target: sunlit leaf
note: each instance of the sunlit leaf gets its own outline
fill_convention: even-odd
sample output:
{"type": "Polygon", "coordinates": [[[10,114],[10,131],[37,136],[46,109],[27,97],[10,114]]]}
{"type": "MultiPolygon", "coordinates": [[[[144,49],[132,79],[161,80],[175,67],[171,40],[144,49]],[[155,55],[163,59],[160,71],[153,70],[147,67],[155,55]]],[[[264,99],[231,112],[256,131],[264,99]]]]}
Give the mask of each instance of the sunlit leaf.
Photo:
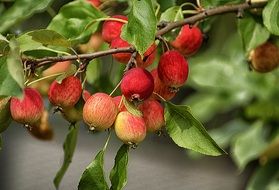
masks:
{"type": "Polygon", "coordinates": [[[96,20],[97,19],[106,17],[106,15],[98,9],[93,6],[89,3],[84,0],[77,0],[69,3],[65,5],[61,8],[59,12],[52,20],[47,29],[53,30],[70,40],[73,44],[78,43],[82,43],[87,41],[91,35],[93,33],[97,30],[100,22],[96,20]],[[88,27],[88,24],[92,23],[93,20],[97,21],[95,22],[88,27]]]}
{"type": "Polygon", "coordinates": [[[155,13],[152,4],[151,0],[133,0],[133,6],[128,16],[128,24],[125,24],[122,30],[122,32],[121,37],[135,47],[142,56],[144,53],[151,45],[155,41],[156,25],[157,23],[155,13]]]}
{"type": "Polygon", "coordinates": [[[128,160],[129,146],[125,144],[123,144],[118,151],[116,157],[115,156],[115,161],[113,169],[111,171],[110,175],[111,185],[112,183],[111,189],[114,190],[122,190],[126,184],[127,182],[127,170],[128,160]]]}
{"type": "Polygon", "coordinates": [[[267,41],[270,35],[269,31],[263,26],[261,22],[255,19],[255,18],[248,14],[246,14],[244,18],[238,20],[238,30],[241,36],[244,47],[247,53],[248,53],[259,45],[260,45],[267,41]]]}
{"type": "Polygon", "coordinates": [[[1,14],[0,21],[1,25],[0,26],[0,33],[6,32],[9,28],[22,21],[23,21],[31,16],[35,13],[40,12],[46,9],[52,1],[53,0],[36,0],[38,1],[30,0],[16,0],[12,6],[1,14]]]}
{"type": "Polygon", "coordinates": [[[277,0],[269,0],[267,4],[264,8],[263,13],[263,18],[264,24],[271,33],[275,35],[279,35],[279,10],[278,12],[279,6],[279,1],[277,0]]]}
{"type": "Polygon", "coordinates": [[[90,190],[94,189],[99,190],[109,190],[109,188],[105,179],[104,170],[103,171],[104,159],[104,150],[101,150],[96,156],[95,158],[89,165],[83,173],[78,186],[78,190],[90,190]]]}
{"type": "Polygon", "coordinates": [[[178,146],[196,151],[203,154],[215,156],[220,155],[225,153],[210,136],[200,122],[196,119],[194,117],[190,112],[190,108],[186,106],[175,105],[166,101],[165,106],[165,112],[166,128],[168,133],[173,140],[178,146]]]}
{"type": "Polygon", "coordinates": [[[9,72],[12,77],[22,89],[24,86],[24,75],[23,64],[21,58],[19,45],[17,41],[13,38],[14,39],[11,39],[9,44],[10,48],[10,51],[7,57],[7,64],[9,72]]]}

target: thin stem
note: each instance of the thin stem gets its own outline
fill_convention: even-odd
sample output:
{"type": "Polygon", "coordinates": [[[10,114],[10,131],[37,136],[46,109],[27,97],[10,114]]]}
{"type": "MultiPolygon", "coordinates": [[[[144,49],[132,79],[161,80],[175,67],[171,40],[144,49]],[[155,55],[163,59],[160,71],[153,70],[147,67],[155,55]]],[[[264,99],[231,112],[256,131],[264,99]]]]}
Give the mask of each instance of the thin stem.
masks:
{"type": "Polygon", "coordinates": [[[198,7],[192,3],[188,2],[184,3],[180,5],[181,8],[185,6],[190,6],[197,10],[198,10],[198,7]]]}
{"type": "Polygon", "coordinates": [[[196,0],[197,6],[200,8],[202,8],[200,1],[201,0],[196,0]]]}
{"type": "Polygon", "coordinates": [[[82,83],[82,89],[84,89],[85,83],[87,79],[87,78],[86,74],[85,76],[82,83]]]}
{"type": "Polygon", "coordinates": [[[107,139],[103,148],[103,151],[107,150],[106,149],[111,136],[111,131],[107,132],[109,133],[107,139]]]}
{"type": "Polygon", "coordinates": [[[199,11],[193,10],[186,10],[181,12],[184,14],[195,14],[199,13],[199,11]]]}
{"type": "Polygon", "coordinates": [[[156,16],[156,18],[160,10],[160,5],[156,0],[156,7],[157,5],[155,13],[156,16]]]}
{"type": "Polygon", "coordinates": [[[162,36],[158,36],[157,38],[162,42],[163,42],[164,48],[164,52],[168,51],[170,50],[169,46],[167,42],[162,36]],[[166,48],[166,51],[165,50],[166,48]]]}
{"type": "Polygon", "coordinates": [[[263,2],[251,4],[244,2],[246,3],[236,4],[227,5],[219,6],[214,8],[208,9],[203,11],[198,14],[194,15],[183,20],[169,23],[167,26],[159,30],[156,34],[156,36],[163,35],[174,29],[178,27],[180,27],[186,24],[193,24],[197,22],[198,21],[204,20],[206,18],[216,15],[218,15],[226,13],[236,12],[240,9],[244,10],[253,8],[257,8],[262,7],[266,5],[266,2],[263,2]]]}
{"type": "Polygon", "coordinates": [[[167,100],[162,97],[162,96],[155,92],[152,93],[159,97],[162,101],[166,102],[167,100]]]}
{"type": "Polygon", "coordinates": [[[64,73],[65,72],[61,72],[59,73],[58,73],[46,76],[33,81],[32,81],[25,86],[29,86],[40,81],[50,78],[58,76],[64,73]]]}
{"type": "Polygon", "coordinates": [[[85,31],[86,30],[96,22],[105,21],[116,21],[121,22],[125,24],[129,22],[128,21],[123,19],[118,18],[107,17],[103,18],[93,19],[89,24],[88,23],[84,30],[85,31]]]}
{"type": "Polygon", "coordinates": [[[112,96],[114,93],[119,87],[121,85],[122,79],[120,81],[110,94],[109,96],[112,96]]]}

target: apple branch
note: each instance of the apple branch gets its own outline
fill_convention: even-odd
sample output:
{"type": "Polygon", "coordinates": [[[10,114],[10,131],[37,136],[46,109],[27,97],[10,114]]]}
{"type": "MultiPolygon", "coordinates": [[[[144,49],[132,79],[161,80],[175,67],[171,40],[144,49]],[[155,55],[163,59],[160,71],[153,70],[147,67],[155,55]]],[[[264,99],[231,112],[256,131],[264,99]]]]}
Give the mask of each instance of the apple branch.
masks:
{"type": "MultiPolygon", "coordinates": [[[[201,10],[201,12],[195,15],[180,21],[159,23],[160,27],[156,34],[156,38],[160,38],[163,35],[174,29],[182,26],[186,24],[194,24],[199,21],[201,21],[209,17],[222,14],[235,12],[237,14],[245,10],[255,8],[261,8],[265,6],[267,2],[262,1],[257,3],[252,3],[249,0],[248,2],[237,4],[219,6],[214,8],[207,9],[201,10]]],[[[52,57],[48,57],[37,59],[23,58],[23,62],[30,66],[34,69],[51,63],[70,60],[78,60],[76,59],[85,60],[88,62],[93,59],[104,56],[119,53],[132,53],[136,51],[134,47],[127,47],[123,48],[112,49],[91,53],[85,54],[71,55],[52,57]]],[[[84,64],[83,69],[87,66],[84,64]]]]}

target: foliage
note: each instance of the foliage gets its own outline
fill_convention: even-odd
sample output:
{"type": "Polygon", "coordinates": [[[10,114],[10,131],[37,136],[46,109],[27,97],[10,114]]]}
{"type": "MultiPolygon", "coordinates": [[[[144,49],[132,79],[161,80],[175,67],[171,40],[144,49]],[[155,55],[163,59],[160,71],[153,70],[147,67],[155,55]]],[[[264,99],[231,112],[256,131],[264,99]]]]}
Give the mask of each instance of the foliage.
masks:
{"type": "MultiPolygon", "coordinates": [[[[181,91],[190,89],[194,92],[179,100],[182,105],[176,105],[160,97],[166,111],[164,116],[167,133],[178,146],[198,152],[206,155],[217,156],[225,153],[224,149],[230,148],[230,154],[240,170],[244,170],[249,162],[259,159],[260,163],[248,184],[247,189],[278,189],[278,152],[278,119],[279,111],[277,107],[279,103],[277,99],[279,91],[274,85],[278,82],[279,72],[276,70],[264,75],[249,71],[247,62],[252,51],[260,45],[268,41],[279,43],[279,18],[278,14],[279,4],[278,0],[269,0],[266,6],[262,4],[263,10],[244,10],[244,18],[237,21],[234,17],[215,16],[197,20],[210,38],[196,55],[187,58],[190,64],[190,72],[189,79],[181,91]],[[219,120],[216,126],[206,126],[215,120],[219,120]],[[222,114],[227,117],[226,122],[222,121],[222,114]],[[205,123],[206,128],[201,124],[205,123]]],[[[63,5],[58,12],[53,15],[52,0],[35,1],[25,0],[17,0],[13,2],[0,2],[1,25],[0,31],[0,102],[3,97],[22,97],[23,89],[33,83],[45,82],[48,87],[55,78],[59,83],[70,74],[80,77],[84,89],[95,89],[89,93],[101,91],[113,94],[119,94],[118,84],[123,75],[123,70],[129,68],[117,63],[109,56],[109,47],[99,37],[100,45],[96,40],[90,44],[94,36],[100,34],[103,21],[112,20],[108,15],[116,14],[114,4],[109,4],[110,8],[106,8],[105,3],[98,7],[92,6],[87,0],[75,0],[63,5]],[[26,24],[31,16],[39,12],[50,12],[53,16],[43,29],[39,29],[23,31],[16,29],[26,24]],[[66,71],[59,72],[49,76],[44,76],[44,72],[51,67],[58,60],[73,61],[66,71]]],[[[183,18],[198,18],[198,15],[191,17],[189,13],[202,15],[205,8],[211,10],[218,6],[241,3],[241,0],[202,0],[195,3],[188,3],[180,4],[175,1],[150,0],[116,1],[125,5],[128,18],[128,23],[124,25],[121,31],[121,37],[129,43],[139,54],[139,58],[143,56],[152,43],[156,43],[158,50],[156,61],[149,69],[156,68],[160,56],[166,49],[171,48],[171,41],[178,35],[183,18]],[[158,32],[167,23],[175,26],[158,37],[158,32]]],[[[130,145],[123,144],[117,152],[114,165],[109,176],[111,184],[107,183],[104,168],[104,156],[110,138],[110,134],[104,147],[95,157],[82,174],[78,187],[79,190],[96,189],[108,189],[119,190],[123,189],[127,182],[127,171],[130,145]]],[[[71,126],[64,143],[64,162],[53,181],[57,189],[72,160],[77,141],[78,127],[71,126]]],[[[141,117],[142,113],[138,110],[137,105],[122,97],[120,104],[124,105],[130,113],[141,117]]],[[[137,58],[132,53],[128,66],[137,58]]],[[[0,136],[0,151],[2,147],[2,130],[0,136]]],[[[74,108],[74,113],[78,115],[80,110],[74,108]]]]}

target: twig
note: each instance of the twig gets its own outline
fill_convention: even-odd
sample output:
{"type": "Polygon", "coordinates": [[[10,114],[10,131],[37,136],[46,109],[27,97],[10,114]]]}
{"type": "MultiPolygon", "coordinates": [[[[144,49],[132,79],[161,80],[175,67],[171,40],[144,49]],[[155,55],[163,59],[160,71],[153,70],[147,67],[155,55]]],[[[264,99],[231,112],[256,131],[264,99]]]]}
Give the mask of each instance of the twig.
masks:
{"type": "MultiPolygon", "coordinates": [[[[239,10],[243,11],[248,9],[264,7],[265,6],[267,2],[252,3],[246,2],[245,3],[230,5],[219,6],[214,8],[208,9],[203,10],[203,11],[197,14],[180,21],[165,23],[160,28],[157,32],[156,34],[156,38],[157,38],[165,34],[174,29],[182,26],[186,24],[193,24],[204,19],[212,16],[217,15],[234,12],[239,14],[239,10]]],[[[131,47],[127,47],[123,48],[111,49],[108,50],[96,52],[88,54],[70,55],[54,57],[47,57],[39,59],[35,59],[23,58],[23,62],[27,60],[27,64],[33,65],[36,68],[52,63],[57,62],[71,60],[75,60],[79,59],[90,60],[100,57],[117,53],[132,53],[136,51],[135,48],[131,47]]]]}

